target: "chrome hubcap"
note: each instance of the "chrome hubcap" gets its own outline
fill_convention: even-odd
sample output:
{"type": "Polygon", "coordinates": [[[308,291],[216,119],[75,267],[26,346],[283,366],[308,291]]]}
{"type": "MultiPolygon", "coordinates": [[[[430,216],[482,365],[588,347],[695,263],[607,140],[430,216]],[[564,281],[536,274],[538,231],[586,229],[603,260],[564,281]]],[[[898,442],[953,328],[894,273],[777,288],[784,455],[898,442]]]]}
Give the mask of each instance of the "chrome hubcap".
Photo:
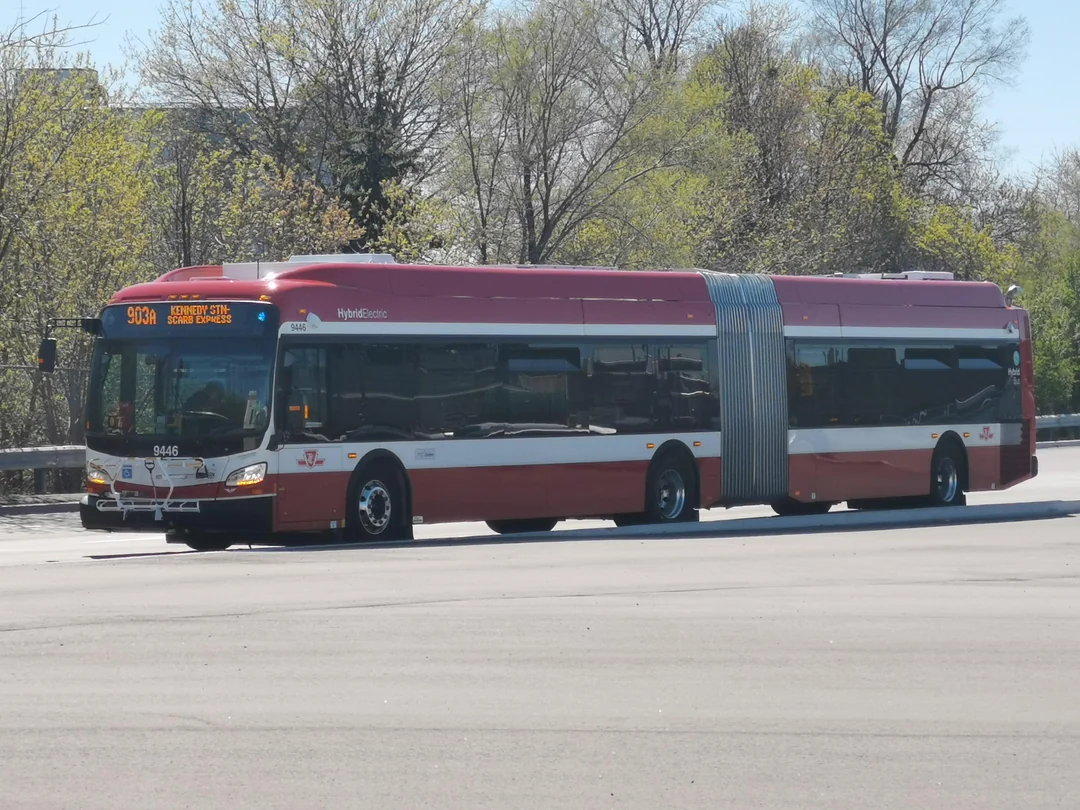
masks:
{"type": "Polygon", "coordinates": [[[667,470],[659,478],[657,494],[657,503],[659,511],[664,519],[673,519],[679,516],[683,510],[686,500],[686,494],[685,485],[680,474],[674,470],[667,470]]]}
{"type": "Polygon", "coordinates": [[[938,493],[941,500],[947,503],[951,502],[956,498],[958,487],[958,473],[955,464],[951,458],[946,458],[939,464],[936,479],[938,493]]]}
{"type": "Polygon", "coordinates": [[[360,494],[359,501],[359,518],[365,530],[370,534],[379,534],[389,525],[391,517],[391,499],[388,491],[383,483],[379,481],[369,481],[364,487],[360,494]]]}

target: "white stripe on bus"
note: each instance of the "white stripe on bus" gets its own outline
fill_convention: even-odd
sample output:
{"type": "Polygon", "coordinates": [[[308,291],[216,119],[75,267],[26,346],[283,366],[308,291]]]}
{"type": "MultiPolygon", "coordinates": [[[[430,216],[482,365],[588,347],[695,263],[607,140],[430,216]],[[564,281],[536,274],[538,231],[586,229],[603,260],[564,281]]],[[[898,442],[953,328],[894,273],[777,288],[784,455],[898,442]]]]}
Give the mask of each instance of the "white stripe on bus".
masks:
{"type": "MultiPolygon", "coordinates": [[[[692,337],[709,338],[717,336],[717,327],[712,324],[605,324],[497,323],[399,322],[380,320],[367,320],[351,322],[322,321],[318,322],[288,321],[281,324],[280,334],[343,335],[445,336],[518,336],[583,338],[590,337],[692,337]]],[[[1015,329],[852,326],[816,326],[788,325],[784,328],[784,337],[887,339],[967,339],[1005,341],[1018,341],[1020,336],[1015,329]]]]}
{"type": "MultiPolygon", "coordinates": [[[[351,472],[367,452],[384,449],[397,456],[408,470],[535,466],[574,464],[608,464],[649,462],[663,443],[672,440],[683,442],[698,459],[722,457],[722,436],[716,432],[670,434],[659,433],[577,437],[457,439],[359,443],[317,443],[287,446],[268,456],[267,461],[277,460],[276,470],[272,464],[270,474],[310,474],[328,472],[351,472]]],[[[945,431],[957,433],[969,448],[1020,444],[1021,428],[1020,424],[974,423],[963,425],[933,425],[799,429],[788,430],[788,451],[789,455],[914,451],[932,451],[945,431]]],[[[172,500],[181,500],[186,486],[205,486],[206,480],[190,484],[186,481],[178,484],[172,500]]],[[[118,481],[116,486],[149,484],[137,476],[134,481],[118,481]]],[[[230,500],[244,500],[264,495],[237,495],[230,500]]],[[[233,462],[222,472],[233,472],[241,463],[233,462]]],[[[163,499],[166,492],[159,487],[159,499],[163,499]]],[[[243,464],[255,463],[249,456],[243,464]]]]}
{"type": "Polygon", "coordinates": [[[288,474],[327,471],[351,471],[367,453],[377,449],[385,449],[398,456],[407,470],[531,466],[537,465],[649,462],[663,442],[675,439],[684,443],[697,458],[720,457],[720,433],[661,434],[657,433],[601,436],[456,439],[370,443],[291,445],[276,452],[280,459],[279,473],[288,474]],[[348,459],[349,453],[355,453],[358,458],[348,459]],[[305,456],[314,451],[318,456],[305,456]]]}
{"type": "MultiPolygon", "coordinates": [[[[351,471],[367,453],[377,449],[385,449],[397,455],[407,469],[459,469],[545,465],[648,462],[664,442],[674,440],[684,443],[697,458],[720,458],[723,452],[720,433],[658,434],[531,438],[450,439],[422,442],[410,441],[360,444],[320,444],[290,446],[279,451],[281,474],[329,471],[351,471]],[[309,464],[305,451],[318,452],[309,464]]],[[[789,455],[932,450],[946,431],[957,433],[968,447],[991,447],[1020,443],[1020,425],[980,424],[798,429],[788,431],[789,455]]]]}
{"type": "Polygon", "coordinates": [[[788,455],[901,451],[914,450],[933,450],[945,432],[955,432],[969,448],[1020,444],[1021,424],[978,423],[962,425],[929,425],[873,427],[842,427],[818,429],[795,429],[789,431],[788,455]]]}
{"type": "Polygon", "coordinates": [[[625,337],[716,337],[716,325],[706,324],[689,325],[645,324],[567,324],[489,323],[399,322],[380,320],[351,322],[283,322],[280,328],[280,334],[338,335],[455,336],[506,336],[573,337],[578,338],[600,336],[625,337]]]}
{"type": "Polygon", "coordinates": [[[887,327],[869,326],[862,327],[848,326],[789,326],[784,327],[784,337],[886,339],[915,339],[942,340],[953,339],[1004,340],[1019,341],[1019,333],[1008,329],[966,328],[887,327]]]}

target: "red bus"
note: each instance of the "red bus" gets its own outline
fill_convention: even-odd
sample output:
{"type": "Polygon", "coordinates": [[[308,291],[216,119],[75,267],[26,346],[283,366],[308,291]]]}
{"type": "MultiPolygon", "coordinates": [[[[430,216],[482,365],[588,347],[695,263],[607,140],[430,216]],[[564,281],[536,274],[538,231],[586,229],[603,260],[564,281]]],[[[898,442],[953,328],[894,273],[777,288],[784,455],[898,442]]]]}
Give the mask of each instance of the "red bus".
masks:
{"type": "Polygon", "coordinates": [[[86,529],[165,531],[168,540],[204,550],[327,532],[352,540],[411,538],[415,524],[484,520],[495,532],[547,531],[566,518],[608,518],[619,524],[692,521],[710,507],[768,503],[781,515],[821,513],[842,502],[855,507],[914,498],[937,505],[963,504],[966,492],[1008,488],[1037,474],[1029,315],[994,285],[907,274],[894,277],[793,277],[690,271],[631,272],[591,268],[413,266],[376,256],[296,257],[289,262],[182,268],[119,292],[91,324],[96,344],[86,414],[88,489],[80,511],[86,529]]]}

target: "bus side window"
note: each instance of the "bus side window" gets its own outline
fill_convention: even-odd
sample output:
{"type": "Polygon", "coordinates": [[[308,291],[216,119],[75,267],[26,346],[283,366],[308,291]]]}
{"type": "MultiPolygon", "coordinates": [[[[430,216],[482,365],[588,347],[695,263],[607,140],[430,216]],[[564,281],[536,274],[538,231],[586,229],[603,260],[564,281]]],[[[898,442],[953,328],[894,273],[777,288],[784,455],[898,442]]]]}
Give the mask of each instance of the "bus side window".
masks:
{"type": "Polygon", "coordinates": [[[321,347],[289,347],[284,353],[284,365],[281,375],[282,384],[279,388],[283,407],[282,422],[291,442],[324,441],[327,377],[326,349],[321,347]]]}
{"type": "Polygon", "coordinates": [[[418,405],[415,412],[419,429],[427,440],[460,437],[480,438],[486,434],[492,399],[497,396],[499,386],[497,347],[486,342],[462,343],[422,344],[417,352],[418,405]]]}
{"type": "Polygon", "coordinates": [[[709,428],[713,412],[713,402],[704,347],[683,345],[660,346],[657,359],[659,376],[657,417],[662,428],[685,430],[705,430],[709,428]]]}
{"type": "Polygon", "coordinates": [[[1019,396],[1009,396],[1019,393],[1019,387],[1010,385],[1009,369],[1014,349],[1010,346],[1006,349],[1001,346],[959,345],[956,350],[957,364],[957,378],[955,395],[957,416],[966,421],[976,422],[1009,420],[1019,411],[1019,396]]]}
{"type": "Polygon", "coordinates": [[[655,428],[654,406],[657,389],[656,364],[650,353],[648,345],[637,344],[607,345],[601,344],[594,348],[591,365],[589,423],[602,430],[620,434],[650,432],[655,428]]]}
{"type": "Polygon", "coordinates": [[[955,370],[956,364],[955,351],[949,346],[906,348],[903,355],[903,398],[906,424],[929,424],[942,423],[952,416],[956,409],[955,390],[955,370]]]}
{"type": "Polygon", "coordinates": [[[327,435],[338,441],[390,441],[410,439],[415,435],[418,403],[415,390],[418,382],[414,348],[404,344],[364,343],[337,347],[331,354],[329,371],[330,391],[327,435]]]}
{"type": "Polygon", "coordinates": [[[503,344],[500,348],[500,361],[505,377],[503,382],[498,421],[505,421],[515,433],[521,430],[533,435],[554,435],[561,429],[584,430],[589,427],[585,375],[582,368],[581,351],[578,346],[553,345],[503,344]]]}
{"type": "Polygon", "coordinates": [[[889,346],[852,346],[848,348],[844,393],[844,400],[847,411],[845,423],[849,425],[877,425],[898,424],[902,422],[902,406],[898,405],[897,394],[901,380],[896,348],[889,346]]]}
{"type": "Polygon", "coordinates": [[[789,371],[789,421],[792,427],[808,428],[833,426],[839,423],[839,399],[838,392],[842,379],[843,366],[842,361],[843,351],[829,346],[797,346],[788,353],[789,371]]]}

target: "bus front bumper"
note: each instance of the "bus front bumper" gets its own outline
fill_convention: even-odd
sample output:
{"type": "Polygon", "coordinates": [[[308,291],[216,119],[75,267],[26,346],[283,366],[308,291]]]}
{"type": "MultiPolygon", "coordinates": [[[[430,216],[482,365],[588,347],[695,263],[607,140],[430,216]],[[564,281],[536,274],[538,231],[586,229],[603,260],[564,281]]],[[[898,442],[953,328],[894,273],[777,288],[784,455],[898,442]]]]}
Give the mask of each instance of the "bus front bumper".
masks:
{"type": "Polygon", "coordinates": [[[184,531],[212,534],[223,533],[248,535],[267,534],[273,530],[273,497],[234,498],[230,499],[185,501],[174,499],[170,501],[130,500],[119,504],[115,499],[87,493],[80,501],[80,518],[84,529],[125,532],[157,532],[184,531]]]}

